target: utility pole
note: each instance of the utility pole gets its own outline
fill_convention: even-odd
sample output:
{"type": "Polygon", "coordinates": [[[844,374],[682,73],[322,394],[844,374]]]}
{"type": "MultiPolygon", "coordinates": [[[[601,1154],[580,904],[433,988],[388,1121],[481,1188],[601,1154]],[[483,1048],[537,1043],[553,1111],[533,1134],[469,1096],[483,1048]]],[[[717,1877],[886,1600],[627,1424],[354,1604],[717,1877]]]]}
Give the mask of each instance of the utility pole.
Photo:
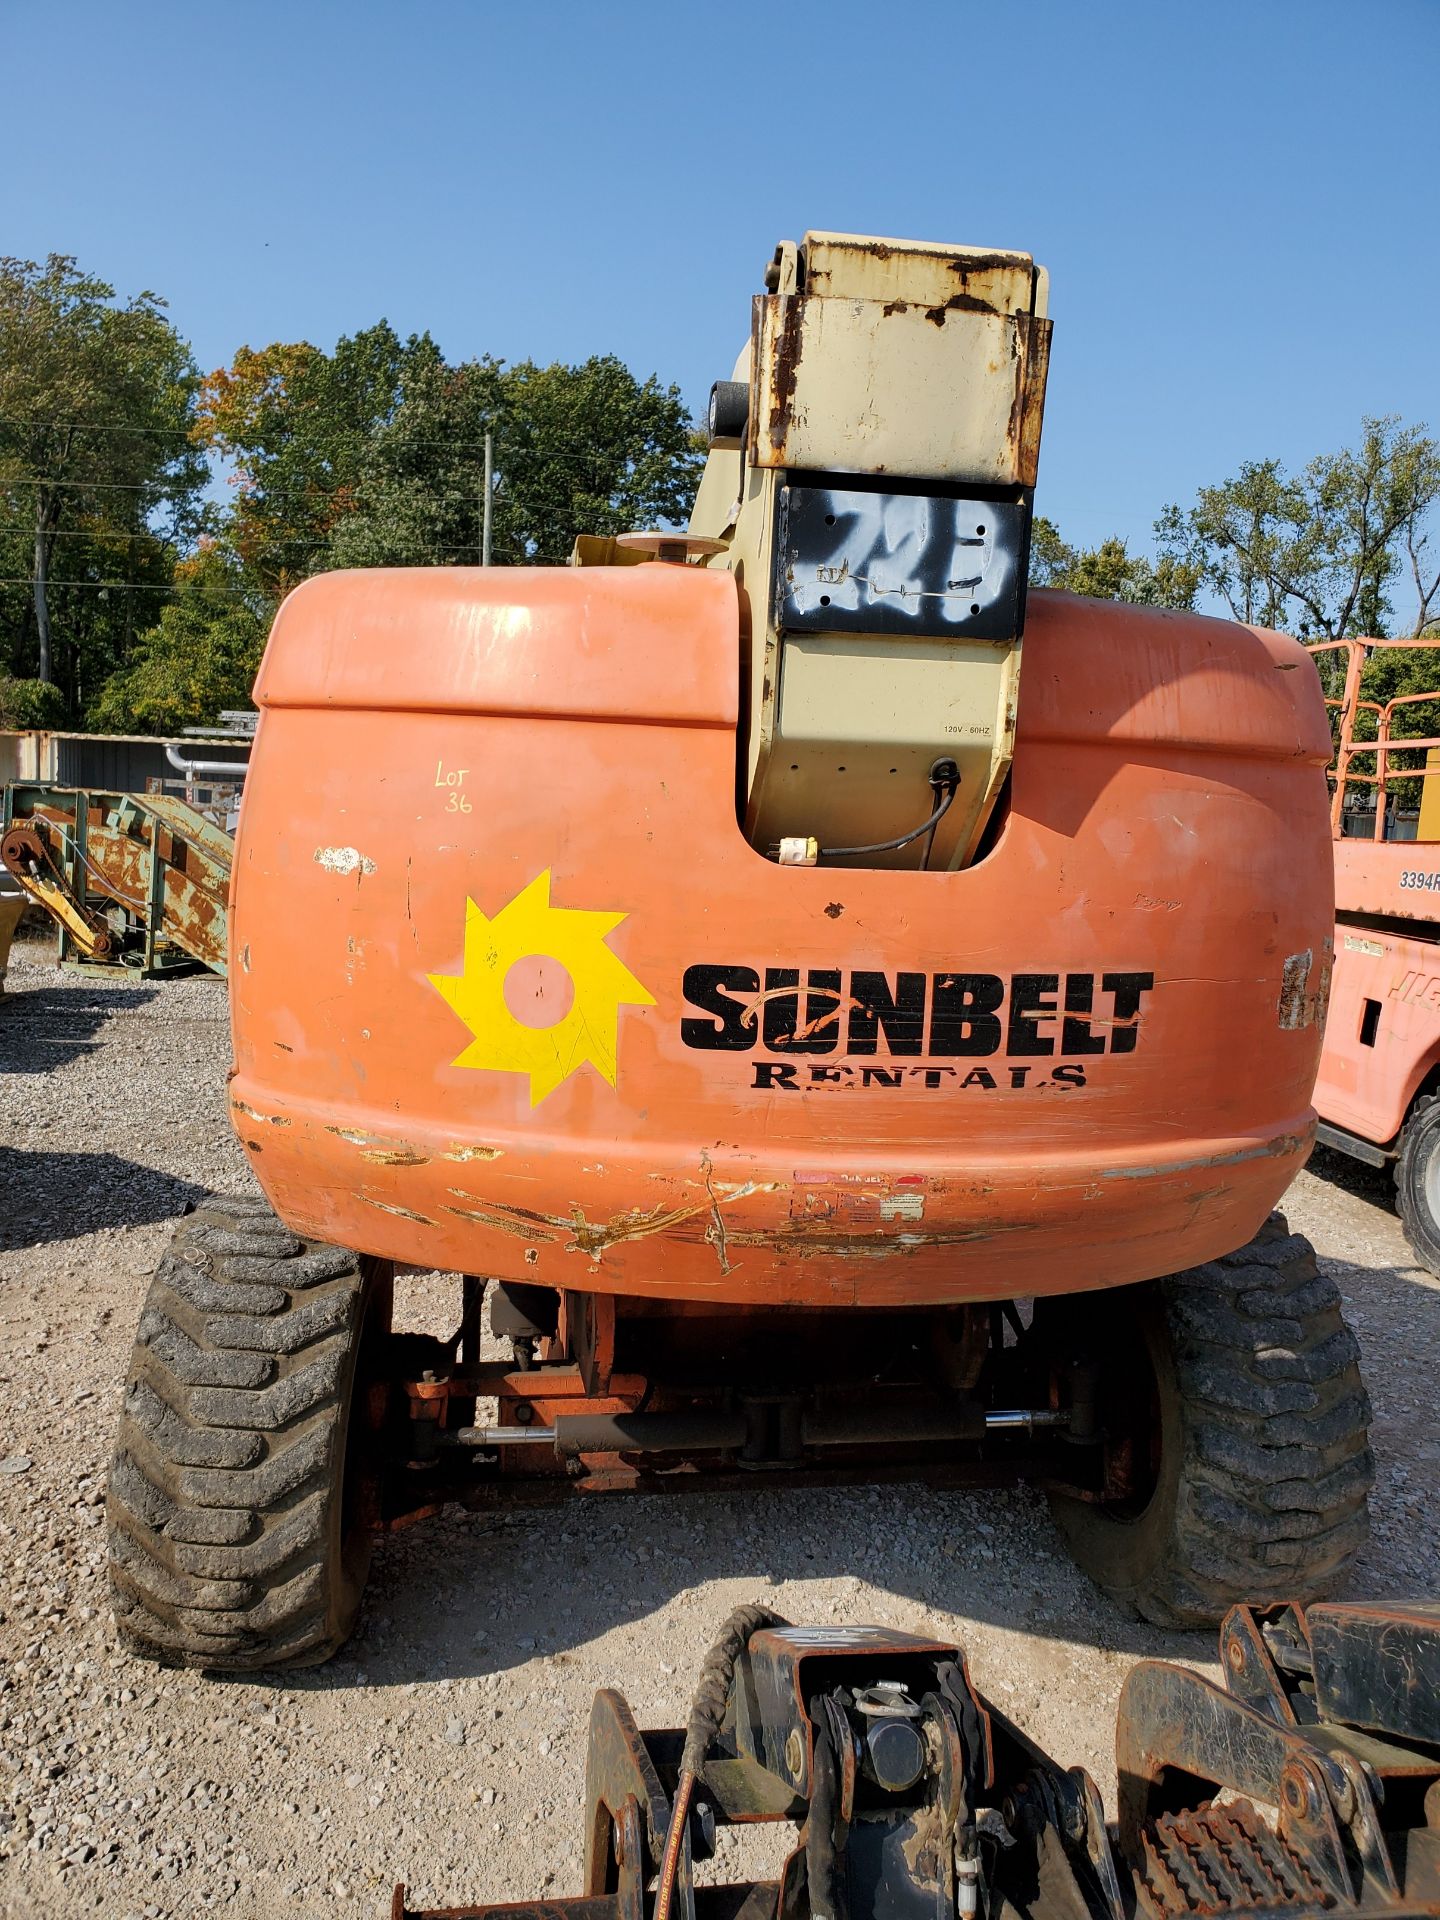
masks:
{"type": "Polygon", "coordinates": [[[487,430],[484,439],[484,485],[482,523],[482,565],[487,567],[491,564],[492,546],[493,462],[493,433],[487,430]]]}

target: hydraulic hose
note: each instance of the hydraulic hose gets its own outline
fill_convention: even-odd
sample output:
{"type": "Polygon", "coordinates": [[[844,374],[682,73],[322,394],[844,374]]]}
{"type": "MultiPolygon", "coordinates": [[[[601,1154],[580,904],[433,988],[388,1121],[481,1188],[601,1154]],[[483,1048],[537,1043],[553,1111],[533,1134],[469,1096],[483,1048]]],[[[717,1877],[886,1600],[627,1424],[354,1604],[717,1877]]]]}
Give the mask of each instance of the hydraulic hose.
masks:
{"type": "Polygon", "coordinates": [[[754,1604],[740,1607],[733,1612],[704,1661],[688,1720],[673,1803],[660,1863],[652,1920],[669,1920],[680,1855],[695,1783],[723,1718],[736,1666],[754,1633],[766,1628],[783,1627],[790,1624],[767,1607],[754,1604]]]}

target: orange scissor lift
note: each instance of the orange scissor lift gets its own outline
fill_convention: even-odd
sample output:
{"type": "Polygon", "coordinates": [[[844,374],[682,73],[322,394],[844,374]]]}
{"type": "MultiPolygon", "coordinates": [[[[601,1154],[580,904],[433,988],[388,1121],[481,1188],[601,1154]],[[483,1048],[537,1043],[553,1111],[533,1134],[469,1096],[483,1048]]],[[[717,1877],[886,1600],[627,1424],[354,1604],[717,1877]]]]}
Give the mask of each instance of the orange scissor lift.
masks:
{"type": "Polygon", "coordinates": [[[1343,691],[1326,702],[1339,715],[1331,813],[1335,860],[1336,922],[1333,982],[1316,1093],[1319,1141],[1374,1166],[1393,1168],[1401,1217],[1414,1251],[1431,1271],[1440,1272],[1440,780],[1440,736],[1401,739],[1393,734],[1397,714],[1440,698],[1440,689],[1402,693],[1383,703],[1360,697],[1365,664],[1376,651],[1436,650],[1434,640],[1355,638],[1311,646],[1312,655],[1341,654],[1346,665],[1343,691]],[[1410,837],[1397,786],[1420,782],[1422,797],[1410,837]],[[1362,715],[1374,719],[1375,739],[1356,739],[1362,715]],[[1423,768],[1396,762],[1420,752],[1426,757],[1423,768]],[[1374,794],[1373,808],[1355,804],[1366,792],[1374,794]]]}

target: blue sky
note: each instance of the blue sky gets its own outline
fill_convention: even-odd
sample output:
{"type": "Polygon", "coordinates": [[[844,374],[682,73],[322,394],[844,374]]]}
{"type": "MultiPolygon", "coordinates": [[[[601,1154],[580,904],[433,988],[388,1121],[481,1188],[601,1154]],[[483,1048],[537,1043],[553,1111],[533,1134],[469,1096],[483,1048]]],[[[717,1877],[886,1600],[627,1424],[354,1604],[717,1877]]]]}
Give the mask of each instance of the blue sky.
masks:
{"type": "Polygon", "coordinates": [[[333,340],[384,315],[403,332],[428,328],[449,354],[574,359],[605,350],[678,383],[694,407],[729,369],[773,243],[817,226],[1029,249],[1050,269],[1056,328],[1038,506],[1080,543],[1117,531],[1143,547],[1160,506],[1271,453],[1293,465],[1355,437],[1362,414],[1394,412],[1440,429],[1440,213],[1435,148],[1440,0],[1116,4],[818,0],[705,7],[618,0],[611,4],[233,0],[225,7],[158,0],[0,0],[7,161],[0,186],[0,252],[69,252],[124,291],[158,290],[206,368],[275,338],[333,340]]]}

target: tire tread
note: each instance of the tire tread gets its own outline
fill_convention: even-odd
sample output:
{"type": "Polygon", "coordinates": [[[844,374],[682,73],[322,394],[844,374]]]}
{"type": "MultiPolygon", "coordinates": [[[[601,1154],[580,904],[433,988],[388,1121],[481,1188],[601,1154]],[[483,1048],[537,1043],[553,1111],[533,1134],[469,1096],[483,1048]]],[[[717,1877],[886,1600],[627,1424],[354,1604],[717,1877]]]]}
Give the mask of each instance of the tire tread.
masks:
{"type": "Polygon", "coordinates": [[[1359,1370],[1359,1351],[1334,1282],[1319,1270],[1313,1248],[1277,1212],[1250,1246],[1159,1283],[1170,1324],[1189,1452],[1167,1550],[1132,1600],[1143,1616],[1171,1627],[1212,1625],[1234,1603],[1318,1599],[1336,1590],[1368,1535],[1367,1501],[1375,1470],[1367,1436],[1371,1409],[1359,1370]]]}
{"type": "Polygon", "coordinates": [[[1341,1587],[1368,1534],[1368,1498],[1375,1471],[1367,1433],[1371,1414],[1354,1335],[1344,1321],[1338,1288],[1319,1268],[1311,1245],[1275,1212],[1252,1242],[1228,1255],[1136,1290],[1120,1312],[1139,1318],[1166,1361],[1163,1386],[1169,1464],[1145,1512],[1127,1519],[1057,1491],[1053,1509],[1080,1562],[1113,1597],[1156,1625],[1181,1628],[1213,1625],[1233,1604],[1322,1599],[1341,1587]]]}
{"type": "Polygon", "coordinates": [[[348,1633],[354,1608],[335,1549],[349,1383],[365,1308],[366,1278],[356,1254],[301,1241],[257,1197],[209,1199],[181,1223],[155,1275],[142,1313],[111,1466],[108,1502],[110,1580],[116,1620],[125,1645],[164,1664],[242,1670],[315,1662],[328,1656],[348,1633]]]}

